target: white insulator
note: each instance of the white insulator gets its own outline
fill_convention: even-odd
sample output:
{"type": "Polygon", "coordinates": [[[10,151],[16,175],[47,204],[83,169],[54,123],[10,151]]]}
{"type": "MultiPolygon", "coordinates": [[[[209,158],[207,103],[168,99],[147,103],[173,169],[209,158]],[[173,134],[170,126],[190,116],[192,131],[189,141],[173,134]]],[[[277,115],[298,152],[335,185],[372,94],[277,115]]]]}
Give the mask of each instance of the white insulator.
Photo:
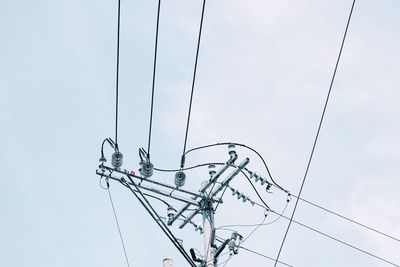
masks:
{"type": "Polygon", "coordinates": [[[213,178],[216,173],[215,167],[216,168],[215,164],[210,164],[208,165],[210,178],[213,178]]]}
{"type": "Polygon", "coordinates": [[[229,146],[228,144],[228,151],[231,156],[237,155],[236,154],[236,149],[235,151],[236,146],[234,144],[230,144],[229,146]]]}
{"type": "Polygon", "coordinates": [[[182,171],[178,171],[175,175],[175,184],[177,187],[181,187],[185,184],[186,176],[184,172],[182,171]]]}
{"type": "Polygon", "coordinates": [[[114,167],[114,168],[118,169],[122,166],[123,162],[123,154],[121,152],[117,151],[112,154],[112,164],[114,167]]]}
{"type": "Polygon", "coordinates": [[[167,225],[171,225],[173,223],[171,223],[175,215],[175,211],[173,207],[172,206],[168,206],[167,209],[167,217],[166,219],[167,225]]]}

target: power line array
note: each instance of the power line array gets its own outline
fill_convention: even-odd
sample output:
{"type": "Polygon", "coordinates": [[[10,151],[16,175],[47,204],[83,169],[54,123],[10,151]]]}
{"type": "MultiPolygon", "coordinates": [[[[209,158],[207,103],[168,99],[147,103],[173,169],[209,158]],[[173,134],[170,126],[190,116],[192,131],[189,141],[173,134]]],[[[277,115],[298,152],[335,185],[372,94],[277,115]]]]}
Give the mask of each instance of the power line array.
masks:
{"type": "Polygon", "coordinates": [[[95,173],[100,176],[100,185],[105,180],[106,186],[101,186],[107,190],[113,211],[127,264],[129,266],[128,254],[126,250],[115,207],[110,191],[109,181],[117,182],[129,190],[145,209],[190,266],[197,266],[204,267],[217,266],[218,260],[229,255],[220,264],[224,266],[241,250],[249,252],[275,262],[275,267],[278,263],[287,266],[294,266],[279,260],[280,255],[292,222],[318,234],[393,266],[400,266],[388,260],[293,219],[299,200],[340,218],[398,242],[400,239],[387,234],[309,201],[300,197],[307,175],[316,145],[331,91],[349,25],[355,2],[354,0],[351,9],[343,39],[316,136],[306,170],[298,196],[294,195],[275,181],[263,157],[254,149],[244,144],[232,142],[215,143],[197,147],[187,150],[187,142],[194,91],[206,0],[203,0],[194,66],[189,106],[182,154],[179,169],[164,169],[155,167],[150,160],[150,156],[156,72],[159,28],[160,20],[161,0],[158,1],[154,54],[149,127],[147,152],[144,148],[139,148],[140,167],[138,172],[121,168],[123,164],[123,154],[119,151],[118,140],[119,65],[120,13],[121,0],[118,1],[117,48],[116,65],[115,142],[110,138],[104,139],[101,146],[100,164],[95,173]],[[234,198],[243,203],[247,203],[260,208],[264,211],[264,217],[261,223],[244,225],[234,224],[215,227],[214,215],[218,207],[222,204],[225,193],[230,191],[234,198]],[[276,258],[271,257],[243,246],[245,241],[263,226],[272,224],[282,218],[289,221],[283,240],[276,258]],[[204,163],[189,167],[185,167],[186,156],[193,151],[221,146],[228,149],[228,158],[226,162],[204,163]],[[190,225],[204,236],[204,252],[200,253],[197,249],[191,248],[188,253],[171,229],[175,224],[180,230],[190,225]],[[262,187],[267,192],[278,190],[287,195],[285,207],[282,212],[275,212],[265,201],[256,186],[262,187]],[[207,166],[208,171],[207,179],[198,190],[192,190],[184,189],[186,178],[186,171],[207,166]],[[249,169],[250,158],[246,157],[237,164],[239,157],[237,151],[238,147],[244,148],[256,154],[264,165],[268,177],[264,177],[249,169]],[[247,180],[261,203],[253,199],[249,195],[237,188],[232,187],[231,183],[237,175],[243,175],[247,180]],[[154,171],[163,172],[175,172],[174,185],[153,177],[154,171]],[[147,198],[155,199],[168,206],[164,217],[153,206],[147,198]],[[107,159],[104,153],[104,147],[107,143],[112,148],[111,165],[107,165],[107,159]],[[297,199],[290,218],[284,214],[293,196],[297,199]],[[253,227],[252,231],[244,238],[237,229],[232,228],[253,227]],[[232,231],[230,237],[222,238],[217,235],[217,231],[232,231]],[[269,213],[277,215],[272,221],[266,222],[269,213]],[[182,207],[178,210],[170,201],[181,203],[182,207]],[[200,216],[202,220],[201,224],[195,223],[193,219],[200,216]]]}

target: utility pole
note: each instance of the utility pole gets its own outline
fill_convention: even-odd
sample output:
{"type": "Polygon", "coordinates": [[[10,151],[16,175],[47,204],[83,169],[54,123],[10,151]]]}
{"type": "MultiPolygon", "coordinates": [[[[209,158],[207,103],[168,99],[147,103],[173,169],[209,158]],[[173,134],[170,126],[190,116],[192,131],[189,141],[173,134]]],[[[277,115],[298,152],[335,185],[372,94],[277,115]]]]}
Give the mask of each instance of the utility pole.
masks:
{"type": "MultiPolygon", "coordinates": [[[[153,174],[154,167],[144,149],[140,149],[139,153],[141,160],[141,168],[138,173],[121,168],[122,164],[122,155],[113,145],[112,140],[106,139],[103,143],[101,152],[100,165],[96,173],[103,179],[116,181],[129,189],[153,218],[173,244],[177,248],[192,267],[217,267],[218,258],[227,247],[232,255],[238,254],[239,245],[243,237],[235,231],[232,236],[223,241],[219,240],[222,244],[218,246],[215,244],[216,238],[214,215],[214,206],[223,203],[222,199],[223,193],[228,188],[232,190],[233,195],[244,202],[249,201],[254,204],[248,197],[238,191],[230,187],[230,182],[241,172],[245,171],[250,174],[250,178],[267,186],[267,190],[271,187],[271,183],[264,178],[252,172],[246,168],[249,162],[249,158],[245,158],[240,164],[235,163],[238,158],[235,148],[232,144],[228,146],[229,153],[229,157],[219,170],[216,170],[214,164],[209,164],[209,178],[201,185],[200,189],[193,191],[182,188],[185,183],[186,175],[182,170],[178,171],[175,176],[175,184],[166,183],[153,178],[149,179],[153,174]],[[188,224],[192,225],[203,234],[204,242],[204,254],[198,257],[192,247],[189,255],[169,228],[178,220],[180,229],[184,228],[188,224]],[[164,220],[148,201],[146,196],[153,197],[162,201],[168,206],[164,220]],[[103,145],[109,143],[111,147],[115,149],[115,153],[112,156],[112,167],[104,165],[107,161],[103,152],[103,145]],[[176,209],[165,200],[160,199],[160,197],[170,199],[176,202],[180,202],[184,204],[181,209],[176,209]],[[198,225],[191,220],[198,215],[202,215],[202,226],[198,225]],[[233,169],[231,173],[226,175],[227,169],[233,169]],[[121,155],[117,159],[116,155],[121,155]]],[[[173,267],[173,261],[169,258],[163,259],[163,267],[173,267]]]]}
{"type": "Polygon", "coordinates": [[[207,200],[204,204],[203,219],[204,242],[204,244],[205,267],[215,267],[217,266],[216,261],[214,257],[214,247],[213,249],[215,236],[214,219],[214,213],[213,206],[211,201],[207,200]]]}

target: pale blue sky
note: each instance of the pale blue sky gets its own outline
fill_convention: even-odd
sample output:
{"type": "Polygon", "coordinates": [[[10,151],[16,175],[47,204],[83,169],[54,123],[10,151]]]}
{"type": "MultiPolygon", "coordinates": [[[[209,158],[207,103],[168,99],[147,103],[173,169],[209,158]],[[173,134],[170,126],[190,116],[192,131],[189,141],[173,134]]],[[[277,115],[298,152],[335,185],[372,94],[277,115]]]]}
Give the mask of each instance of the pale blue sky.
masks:
{"type": "MultiPolygon", "coordinates": [[[[114,135],[115,50],[117,1],[33,1],[18,0],[0,2],[0,106],[2,181],[0,189],[0,266],[126,266],[107,193],[99,187],[99,179],[95,174],[102,139],[114,135]]],[[[252,1],[207,0],[188,147],[223,141],[236,141],[256,148],[266,159],[276,180],[294,193],[298,192],[322,109],[351,4],[350,0],[252,1]]],[[[357,1],[320,138],[304,191],[305,198],[399,238],[400,141],[400,90],[400,3],[394,0],[372,1],[357,1]]],[[[169,0],[162,3],[152,146],[152,158],[156,166],[163,168],[177,168],[182,150],[201,4],[200,0],[169,0]]],[[[138,169],[137,148],[147,145],[147,137],[157,1],[122,1],[119,146],[125,157],[125,168],[138,169]]],[[[177,267],[187,265],[136,200],[121,186],[115,183],[111,186],[131,266],[161,266],[163,257],[173,257],[177,267]]],[[[391,266],[293,224],[280,259],[297,267],[332,266],[391,266]]],[[[295,219],[400,265],[399,244],[300,203],[295,219]]],[[[263,211],[237,201],[228,194],[216,217],[216,224],[256,223],[262,221],[263,211]]],[[[280,220],[273,224],[260,228],[246,243],[247,247],[272,257],[276,255],[288,221],[280,220]]],[[[241,250],[226,266],[273,266],[273,262],[241,250]]],[[[222,148],[197,153],[188,158],[187,164],[226,160],[226,151],[222,148]]],[[[190,228],[180,230],[172,227],[178,238],[183,239],[185,248],[195,247],[202,251],[201,236],[190,228]]],[[[195,189],[207,175],[206,169],[188,174],[188,188],[195,189]]],[[[239,158],[250,157],[250,167],[262,174],[266,174],[255,155],[239,149],[239,158]]],[[[264,198],[278,210],[283,207],[285,196],[277,192],[264,198]]],[[[251,188],[238,176],[233,185],[251,194],[251,188]]],[[[172,175],[160,174],[157,179],[172,182],[172,175]]],[[[293,200],[285,214],[289,216],[294,204],[293,200]]],[[[166,207],[154,203],[162,214],[166,207]]],[[[251,229],[240,229],[245,236],[251,229]]],[[[230,232],[219,232],[224,237],[230,232]]]]}

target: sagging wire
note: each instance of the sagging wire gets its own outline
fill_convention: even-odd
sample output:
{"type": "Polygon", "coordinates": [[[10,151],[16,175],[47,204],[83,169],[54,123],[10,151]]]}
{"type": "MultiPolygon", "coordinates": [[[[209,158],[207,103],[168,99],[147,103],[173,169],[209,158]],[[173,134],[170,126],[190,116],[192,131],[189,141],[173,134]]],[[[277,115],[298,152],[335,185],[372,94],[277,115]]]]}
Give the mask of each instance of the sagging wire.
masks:
{"type": "Polygon", "coordinates": [[[239,245],[243,244],[246,240],[248,240],[250,236],[252,236],[257,229],[259,229],[259,227],[263,225],[268,215],[268,211],[265,210],[264,213],[264,217],[261,223],[256,226],[250,233],[247,237],[242,240],[241,241],[239,244],[239,245]]]}

